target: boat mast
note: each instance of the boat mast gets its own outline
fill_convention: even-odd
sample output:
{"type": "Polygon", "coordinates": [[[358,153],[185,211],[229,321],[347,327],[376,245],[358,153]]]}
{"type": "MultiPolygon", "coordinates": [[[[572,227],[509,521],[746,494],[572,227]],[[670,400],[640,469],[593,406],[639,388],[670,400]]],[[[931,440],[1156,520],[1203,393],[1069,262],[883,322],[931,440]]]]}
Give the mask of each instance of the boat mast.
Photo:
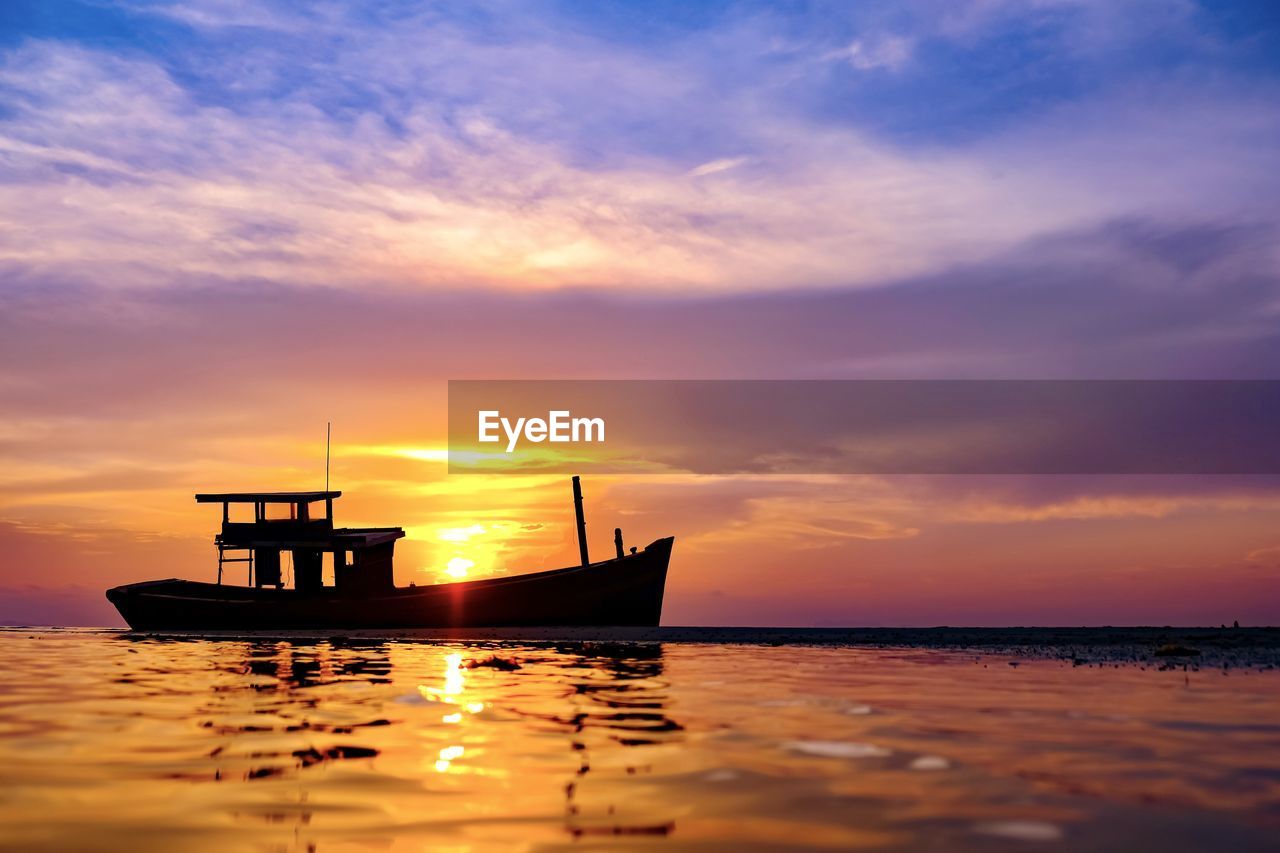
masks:
{"type": "Polygon", "coordinates": [[[584,517],[583,500],[580,482],[580,477],[575,475],[572,479],[572,483],[576,521],[576,527],[582,567],[589,566],[588,548],[586,538],[586,527],[584,517]]]}
{"type": "Polygon", "coordinates": [[[325,472],[325,491],[329,492],[330,449],[331,421],[327,421],[326,428],[326,449],[325,472]]]}

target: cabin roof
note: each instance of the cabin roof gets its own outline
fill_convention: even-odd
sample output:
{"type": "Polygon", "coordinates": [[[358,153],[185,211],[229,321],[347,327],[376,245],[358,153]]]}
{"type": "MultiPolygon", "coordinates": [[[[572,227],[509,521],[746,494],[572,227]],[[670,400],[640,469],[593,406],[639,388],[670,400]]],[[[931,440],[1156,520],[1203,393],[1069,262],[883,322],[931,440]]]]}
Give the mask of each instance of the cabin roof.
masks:
{"type": "Polygon", "coordinates": [[[338,528],[328,532],[309,532],[296,530],[275,536],[269,525],[244,525],[245,529],[223,534],[217,539],[227,547],[264,547],[284,550],[296,548],[304,548],[325,551],[348,550],[359,550],[390,542],[405,536],[404,529],[397,527],[373,528],[338,528]]]}
{"type": "Polygon", "coordinates": [[[286,491],[280,492],[207,493],[195,494],[195,501],[202,503],[308,503],[341,497],[342,491],[286,491]]]}

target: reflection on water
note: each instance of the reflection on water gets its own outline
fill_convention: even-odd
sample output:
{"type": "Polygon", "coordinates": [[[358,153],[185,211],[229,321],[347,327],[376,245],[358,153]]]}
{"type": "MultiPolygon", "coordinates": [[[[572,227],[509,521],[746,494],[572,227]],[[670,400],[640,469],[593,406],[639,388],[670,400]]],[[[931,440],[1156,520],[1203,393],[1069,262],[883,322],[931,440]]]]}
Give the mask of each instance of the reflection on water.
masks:
{"type": "Polygon", "coordinates": [[[761,646],[576,644],[531,646],[389,642],[164,641],[97,632],[0,632],[0,848],[15,850],[377,850],[660,847],[756,849],[944,846],[965,849],[1263,848],[1280,823],[1280,672],[1191,673],[1079,668],[1049,660],[1007,667],[1004,660],[956,653],[761,646]]]}

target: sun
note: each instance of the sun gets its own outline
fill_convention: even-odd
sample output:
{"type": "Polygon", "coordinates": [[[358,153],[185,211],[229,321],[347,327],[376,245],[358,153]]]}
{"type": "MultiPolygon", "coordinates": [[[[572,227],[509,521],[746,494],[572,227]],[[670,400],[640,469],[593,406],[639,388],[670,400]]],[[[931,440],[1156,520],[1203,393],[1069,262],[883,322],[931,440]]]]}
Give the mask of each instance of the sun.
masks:
{"type": "Polygon", "coordinates": [[[473,568],[475,564],[472,560],[462,557],[454,557],[448,561],[445,573],[452,577],[458,578],[467,577],[469,569],[473,568]]]}

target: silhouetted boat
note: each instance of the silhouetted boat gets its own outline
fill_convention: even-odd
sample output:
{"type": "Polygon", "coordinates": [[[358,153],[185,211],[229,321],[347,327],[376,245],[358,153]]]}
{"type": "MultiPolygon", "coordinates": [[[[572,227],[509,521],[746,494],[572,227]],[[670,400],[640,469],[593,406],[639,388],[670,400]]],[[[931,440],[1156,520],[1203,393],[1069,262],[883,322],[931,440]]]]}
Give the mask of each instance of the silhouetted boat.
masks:
{"type": "Polygon", "coordinates": [[[218,583],[171,579],[128,584],[108,590],[106,595],[134,630],[197,630],[346,629],[539,626],[658,626],[673,537],[661,539],[625,555],[620,530],[615,530],[615,558],[589,562],[578,477],[573,482],[581,565],[554,570],[435,585],[395,587],[393,572],[394,542],[405,535],[402,528],[334,528],[332,506],[340,491],[196,494],[197,502],[223,504],[222,532],[214,538],[218,551],[218,583]],[[237,586],[222,582],[226,563],[247,563],[251,586],[237,586]],[[294,586],[288,589],[282,581],[280,554],[286,550],[292,555],[294,586]],[[231,522],[231,505],[253,504],[253,522],[231,522]],[[333,553],[334,584],[323,583],[322,553],[333,553]],[[313,516],[313,505],[323,503],[325,516],[313,516]]]}

